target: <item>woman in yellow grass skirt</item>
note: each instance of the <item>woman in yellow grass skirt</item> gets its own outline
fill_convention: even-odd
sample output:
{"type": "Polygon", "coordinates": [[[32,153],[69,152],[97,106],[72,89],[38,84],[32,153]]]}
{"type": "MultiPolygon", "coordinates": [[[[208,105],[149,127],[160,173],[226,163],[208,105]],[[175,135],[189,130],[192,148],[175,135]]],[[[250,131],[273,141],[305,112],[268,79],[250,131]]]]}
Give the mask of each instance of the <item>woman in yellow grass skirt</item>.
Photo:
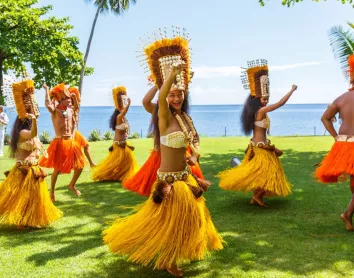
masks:
{"type": "MultiPolygon", "coordinates": [[[[160,150],[158,146],[154,146],[154,148],[151,152],[149,157],[136,174],[123,182],[123,186],[127,189],[137,193],[144,196],[149,196],[151,192],[151,189],[157,177],[157,170],[159,169],[161,161],[161,157],[160,150]]],[[[146,111],[152,114],[157,104],[152,102],[158,90],[156,86],[153,86],[147,93],[143,99],[142,103],[146,111]]],[[[190,166],[192,173],[201,179],[205,179],[199,164],[199,155],[198,157],[198,161],[190,162],[190,166]]],[[[199,148],[199,137],[196,132],[196,139],[193,143],[195,148],[199,148]]],[[[189,146],[186,151],[186,155],[187,159],[192,156],[192,151],[189,146]]],[[[190,120],[192,128],[195,131],[194,123],[190,120]]]]}
{"type": "Polygon", "coordinates": [[[31,227],[40,228],[48,225],[62,216],[62,212],[55,207],[50,198],[45,178],[46,175],[38,165],[39,150],[41,146],[37,136],[37,122],[36,117],[39,113],[33,94],[34,90],[33,81],[28,80],[13,84],[13,89],[18,116],[14,124],[11,134],[11,141],[10,148],[12,156],[17,158],[15,166],[7,173],[7,177],[0,185],[0,224],[7,225],[15,225],[20,228],[27,227],[31,227]],[[26,111],[34,113],[30,114],[26,111]]]}
{"type": "MultiPolygon", "coordinates": [[[[128,217],[118,218],[114,224],[104,231],[104,241],[112,252],[128,256],[128,260],[146,266],[151,266],[157,269],[166,270],[176,277],[183,276],[183,271],[178,267],[181,263],[203,259],[211,250],[218,250],[223,248],[223,241],[214,226],[202,195],[207,188],[209,184],[195,178],[186,163],[186,148],[193,139],[193,135],[185,121],[182,113],[188,109],[188,100],[183,98],[189,82],[189,58],[187,50],[181,53],[175,52],[182,48],[166,47],[154,52],[156,61],[162,56],[171,56],[171,61],[166,62],[173,64],[169,73],[164,73],[157,83],[160,90],[158,105],[153,116],[153,120],[155,140],[155,145],[160,146],[161,156],[161,162],[157,180],[153,186],[152,193],[147,201],[136,208],[136,213],[128,217]],[[181,80],[183,73],[186,78],[181,80]],[[185,64],[181,65],[181,58],[185,64]]],[[[172,44],[189,43],[180,36],[178,40],[166,39],[162,43],[172,44]]],[[[155,76],[160,73],[160,67],[156,67],[154,71],[155,76]]],[[[153,44],[149,46],[153,49],[157,45],[153,44]]]]}
{"type": "Polygon", "coordinates": [[[133,152],[134,148],[126,140],[129,133],[129,124],[125,116],[130,106],[130,99],[126,97],[126,89],[123,87],[117,87],[113,89],[113,99],[114,99],[116,108],[111,117],[110,122],[110,127],[115,133],[113,145],[109,149],[109,154],[100,164],[93,168],[92,173],[92,179],[96,181],[123,181],[136,173],[138,169],[138,165],[133,152]]]}
{"type": "Polygon", "coordinates": [[[219,185],[223,190],[244,191],[246,192],[253,191],[251,202],[266,207],[266,205],[263,201],[263,197],[276,196],[288,196],[291,192],[291,186],[287,180],[280,162],[278,158],[282,153],[266,138],[270,128],[270,122],[267,113],[277,109],[286,103],[297,87],[294,84],[291,91],[287,94],[277,103],[267,106],[269,99],[269,89],[268,68],[266,60],[256,60],[248,63],[249,67],[242,76],[242,80],[246,88],[250,88],[251,94],[246,100],[241,117],[243,132],[247,135],[253,132],[253,137],[246,151],[246,155],[242,163],[236,167],[219,173],[220,181],[219,185]]]}

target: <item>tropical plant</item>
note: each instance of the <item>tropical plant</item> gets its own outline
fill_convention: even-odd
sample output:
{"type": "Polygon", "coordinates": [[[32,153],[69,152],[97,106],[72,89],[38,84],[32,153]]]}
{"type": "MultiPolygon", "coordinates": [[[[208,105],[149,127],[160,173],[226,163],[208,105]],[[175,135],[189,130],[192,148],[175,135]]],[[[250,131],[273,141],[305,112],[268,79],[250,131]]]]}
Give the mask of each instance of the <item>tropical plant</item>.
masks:
{"type": "MultiPolygon", "coordinates": [[[[82,90],[83,80],[85,74],[85,70],[88,57],[90,50],[92,40],[95,29],[96,23],[99,15],[104,13],[111,12],[115,15],[120,15],[122,14],[129,9],[130,3],[134,4],[138,1],[136,0],[94,0],[94,4],[97,8],[93,23],[91,29],[90,36],[88,41],[84,58],[82,64],[80,76],[79,87],[80,94],[82,94],[82,90]]],[[[86,0],[87,2],[91,2],[93,0],[86,0]]]]}
{"type": "MultiPolygon", "coordinates": [[[[4,99],[2,94],[3,74],[13,73],[18,76],[24,74],[26,70],[26,65],[30,66],[34,73],[33,79],[37,88],[41,88],[44,82],[50,86],[63,81],[74,85],[78,83],[83,59],[83,55],[78,48],[79,39],[69,35],[73,26],[68,24],[69,18],[60,18],[49,16],[48,15],[53,6],[38,7],[38,0],[2,0],[0,3],[0,104],[4,104],[4,99]]],[[[88,69],[84,67],[83,74],[88,74],[93,72],[92,68],[88,69]]]]}
{"type": "MultiPolygon", "coordinates": [[[[281,0],[281,4],[286,6],[289,7],[295,4],[296,3],[303,2],[303,0],[281,0]]],[[[339,2],[343,4],[351,4],[354,8],[354,0],[336,0],[339,2]]],[[[260,5],[263,6],[266,4],[264,3],[268,1],[267,0],[259,0],[260,5]]],[[[321,2],[321,0],[313,0],[311,1],[317,2],[321,2]]],[[[322,1],[326,1],[328,0],[324,0],[322,1]]]]}
{"type": "Polygon", "coordinates": [[[131,133],[128,137],[128,139],[136,139],[140,138],[140,136],[138,132],[135,132],[131,133]]]}
{"type": "Polygon", "coordinates": [[[109,131],[106,131],[103,135],[102,139],[105,140],[113,140],[114,137],[114,133],[112,131],[108,130],[109,131]]]}
{"type": "Polygon", "coordinates": [[[330,42],[335,58],[339,61],[341,69],[345,77],[348,77],[348,56],[354,53],[354,34],[352,30],[354,27],[353,23],[347,23],[349,26],[352,29],[345,30],[342,26],[333,26],[328,32],[330,42]]]}
{"type": "Polygon", "coordinates": [[[49,144],[52,140],[51,134],[47,131],[44,131],[40,133],[39,137],[40,141],[44,144],[49,144]]]}
{"type": "Polygon", "coordinates": [[[96,129],[92,131],[91,132],[88,138],[88,141],[93,142],[97,141],[101,141],[101,133],[99,129],[96,129]]]}

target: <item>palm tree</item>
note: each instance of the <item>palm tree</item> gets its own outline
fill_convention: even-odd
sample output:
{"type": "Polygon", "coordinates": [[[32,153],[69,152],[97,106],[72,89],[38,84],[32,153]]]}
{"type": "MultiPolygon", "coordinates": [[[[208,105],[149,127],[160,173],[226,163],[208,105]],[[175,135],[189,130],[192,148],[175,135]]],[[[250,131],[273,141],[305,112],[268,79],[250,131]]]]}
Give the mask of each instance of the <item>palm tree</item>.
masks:
{"type": "MultiPolygon", "coordinates": [[[[97,8],[97,9],[94,20],[92,26],[90,36],[88,41],[86,50],[82,67],[80,75],[79,88],[80,94],[82,94],[82,87],[84,75],[86,64],[88,57],[92,40],[97,20],[99,15],[107,12],[111,12],[115,15],[120,15],[122,14],[129,9],[130,3],[134,4],[138,1],[136,0],[94,0],[94,4],[97,8]]],[[[86,1],[90,2],[93,0],[87,0],[86,1]]]]}
{"type": "Polygon", "coordinates": [[[352,28],[345,31],[342,26],[333,26],[328,32],[330,42],[335,58],[339,61],[341,69],[345,77],[348,77],[348,56],[354,53],[354,34],[352,30],[350,30],[354,29],[354,24],[348,22],[347,24],[352,28]]]}

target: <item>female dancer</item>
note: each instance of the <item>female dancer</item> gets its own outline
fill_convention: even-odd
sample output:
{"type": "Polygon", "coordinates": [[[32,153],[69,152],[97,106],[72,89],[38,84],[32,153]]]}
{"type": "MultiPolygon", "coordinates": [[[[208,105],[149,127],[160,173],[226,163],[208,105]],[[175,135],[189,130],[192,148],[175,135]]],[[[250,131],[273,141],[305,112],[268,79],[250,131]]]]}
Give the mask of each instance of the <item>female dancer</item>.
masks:
{"type": "Polygon", "coordinates": [[[110,122],[110,127],[115,133],[113,144],[109,149],[109,154],[100,164],[93,168],[92,173],[92,179],[96,181],[123,181],[137,172],[138,166],[135,157],[133,153],[134,147],[129,144],[126,140],[129,133],[129,123],[125,116],[129,109],[130,104],[130,100],[128,97],[126,105],[124,102],[127,94],[125,87],[115,87],[112,93],[116,108],[111,117],[110,122]]]}
{"type": "Polygon", "coordinates": [[[219,174],[220,180],[219,186],[223,189],[237,191],[242,190],[246,192],[253,191],[251,203],[256,203],[261,206],[267,207],[263,201],[263,197],[270,196],[286,196],[291,193],[291,186],[287,180],[280,162],[278,158],[282,154],[267,138],[270,128],[270,121],[267,114],[277,109],[285,104],[297,88],[294,84],[291,90],[278,102],[271,105],[267,105],[269,100],[269,89],[268,68],[266,60],[257,60],[248,63],[249,67],[242,77],[245,88],[250,88],[251,94],[246,100],[242,113],[241,118],[243,132],[248,135],[253,131],[253,136],[246,151],[246,156],[241,164],[237,167],[224,171],[219,174]]]}
{"type": "MultiPolygon", "coordinates": [[[[151,192],[151,188],[157,177],[157,170],[159,169],[161,158],[159,147],[155,145],[153,150],[152,150],[148,159],[136,174],[123,182],[123,186],[127,189],[137,193],[144,196],[149,196],[151,192]]],[[[204,179],[202,171],[199,164],[199,160],[200,154],[197,158],[193,160],[193,153],[189,145],[186,150],[186,158],[189,165],[193,174],[200,179],[204,179]]],[[[147,93],[143,99],[142,103],[146,111],[152,114],[156,108],[156,104],[152,102],[158,90],[157,86],[153,86],[147,93]]],[[[195,129],[192,119],[188,116],[189,120],[193,126],[192,128],[196,133],[195,139],[192,143],[195,148],[199,150],[199,137],[195,129]]],[[[151,127],[150,130],[151,133],[151,127]]]]}
{"type": "MultiPolygon", "coordinates": [[[[180,277],[184,274],[178,267],[180,263],[204,258],[208,251],[222,249],[222,239],[214,227],[204,199],[201,195],[207,188],[207,184],[199,183],[193,177],[186,161],[186,149],[193,136],[189,125],[185,120],[184,112],[188,107],[188,101],[183,96],[189,82],[188,73],[189,57],[186,53],[187,40],[181,37],[175,39],[164,39],[150,45],[150,49],[161,50],[152,52],[160,54],[150,57],[164,66],[169,63],[174,65],[168,73],[168,67],[164,70],[159,82],[160,91],[157,110],[153,117],[155,144],[160,147],[161,155],[161,161],[160,168],[157,174],[158,179],[153,186],[152,193],[147,201],[139,207],[135,214],[124,218],[120,218],[110,227],[104,231],[104,241],[113,253],[129,255],[128,260],[147,266],[152,266],[158,269],[165,269],[173,275],[180,277]],[[158,60],[162,56],[171,57],[170,61],[158,60]],[[160,47],[164,44],[180,47],[160,47]],[[181,59],[187,64],[181,66],[181,59]]],[[[160,74],[159,68],[153,73],[156,75],[160,74]]]]}
{"type": "Polygon", "coordinates": [[[15,225],[20,228],[29,227],[33,227],[40,228],[48,225],[62,216],[62,212],[55,207],[50,198],[45,177],[46,175],[38,165],[39,152],[41,145],[37,136],[37,118],[39,115],[39,110],[34,98],[34,84],[32,80],[27,80],[13,84],[13,93],[18,115],[12,128],[10,149],[12,157],[16,157],[16,164],[8,174],[6,178],[0,185],[0,223],[7,225],[15,225]]]}

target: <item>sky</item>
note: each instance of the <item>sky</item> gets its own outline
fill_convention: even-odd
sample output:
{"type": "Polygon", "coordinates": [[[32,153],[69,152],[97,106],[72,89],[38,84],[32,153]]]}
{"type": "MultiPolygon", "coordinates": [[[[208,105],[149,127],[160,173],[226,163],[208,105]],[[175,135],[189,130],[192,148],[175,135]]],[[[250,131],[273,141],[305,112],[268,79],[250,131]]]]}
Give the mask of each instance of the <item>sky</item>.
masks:
{"type": "MultiPolygon", "coordinates": [[[[248,91],[243,89],[240,78],[241,67],[245,67],[250,59],[267,59],[270,70],[271,103],[278,100],[289,91],[293,83],[299,86],[288,103],[330,103],[348,88],[348,84],[342,74],[338,62],[334,59],[327,32],[332,26],[345,25],[349,21],[354,21],[353,15],[354,9],[348,4],[344,5],[335,0],[317,3],[308,0],[288,8],[281,5],[281,0],[267,0],[265,7],[259,6],[258,0],[225,0],[221,1],[199,0],[138,0],[136,5],[131,5],[129,10],[121,16],[116,16],[110,13],[101,14],[98,19],[87,65],[93,67],[95,71],[93,75],[85,77],[82,94],[82,106],[103,106],[112,105],[111,89],[116,86],[126,86],[133,105],[141,105],[142,98],[149,89],[147,75],[139,63],[136,51],[143,49],[138,46],[139,38],[165,25],[170,32],[174,24],[187,29],[191,36],[192,60],[192,69],[195,73],[190,89],[191,95],[191,103],[195,105],[218,104],[242,104],[248,95],[248,91]]],[[[77,0],[39,0],[39,6],[52,5],[53,9],[49,14],[58,17],[69,17],[73,26],[72,35],[80,38],[80,51],[85,52],[87,42],[96,10],[91,1],[77,0]]],[[[44,103],[44,91],[40,90],[36,93],[39,104],[44,103]]]]}

